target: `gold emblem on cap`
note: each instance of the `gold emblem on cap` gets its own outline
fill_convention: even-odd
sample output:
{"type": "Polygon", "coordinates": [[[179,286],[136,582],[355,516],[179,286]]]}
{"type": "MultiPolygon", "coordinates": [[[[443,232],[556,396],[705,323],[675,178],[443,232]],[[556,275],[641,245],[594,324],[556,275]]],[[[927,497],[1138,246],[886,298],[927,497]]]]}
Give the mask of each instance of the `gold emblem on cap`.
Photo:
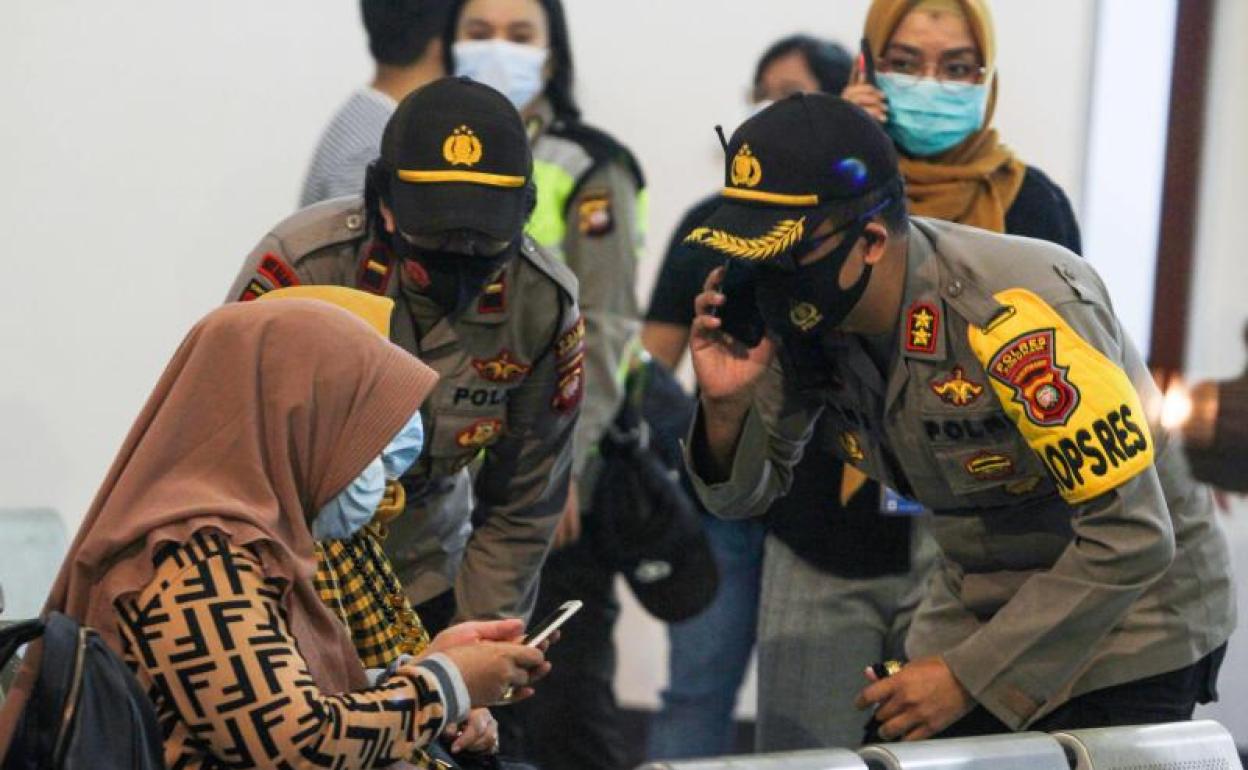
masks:
{"type": "Polygon", "coordinates": [[[804,231],[805,217],[797,219],[786,219],[779,222],[765,235],[753,239],[734,235],[723,230],[702,227],[694,228],[684,240],[688,243],[696,243],[723,253],[729,256],[752,261],[766,261],[783,253],[800,240],[804,231]]]}
{"type": "Polygon", "coordinates": [[[479,162],[483,153],[483,147],[480,140],[468,126],[462,124],[448,136],[443,145],[443,155],[446,161],[455,166],[461,165],[472,166],[479,162]]]}
{"type": "Polygon", "coordinates": [[[815,305],[807,302],[801,302],[792,305],[790,311],[790,321],[799,329],[804,332],[808,331],[818,324],[824,318],[815,305]]]}
{"type": "Polygon", "coordinates": [[[731,181],[733,185],[753,188],[761,182],[762,176],[761,164],[753,154],[748,144],[743,144],[733,159],[731,166],[731,181]]]}

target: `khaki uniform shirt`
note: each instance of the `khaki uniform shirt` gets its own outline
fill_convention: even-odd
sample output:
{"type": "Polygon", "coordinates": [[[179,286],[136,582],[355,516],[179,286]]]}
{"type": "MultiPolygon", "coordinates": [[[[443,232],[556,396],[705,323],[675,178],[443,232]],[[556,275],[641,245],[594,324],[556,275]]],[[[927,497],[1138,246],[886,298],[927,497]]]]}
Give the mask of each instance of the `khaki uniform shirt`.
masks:
{"type": "Polygon", "coordinates": [[[911,658],[939,654],[975,699],[1013,729],[1022,729],[1075,695],[1188,666],[1226,641],[1235,623],[1234,599],[1227,544],[1212,515],[1210,493],[1191,479],[1176,441],[1151,420],[1160,412],[1160,395],[1137,351],[1121,329],[1102,282],[1087,262],[1054,245],[916,217],[911,223],[907,273],[896,346],[885,377],[857,337],[846,335],[827,343],[824,371],[801,373],[783,352],[756,392],[727,482],[707,485],[690,462],[700,496],[712,511],[727,518],[758,515],[784,490],[806,443],[821,440],[872,477],[913,497],[933,511],[931,529],[945,556],[911,625],[906,651],[911,658]]]}
{"type": "Polygon", "coordinates": [[[442,379],[422,407],[426,444],[419,460],[404,478],[409,512],[393,522],[385,545],[412,601],[420,603],[454,587],[459,619],[528,615],[535,600],[538,574],[565,502],[572,459],[572,436],[583,392],[584,324],[575,301],[576,280],[564,266],[546,256],[526,237],[520,253],[457,320],[449,320],[425,298],[401,290],[400,266],[389,250],[368,236],[361,199],[339,198],[301,210],[274,228],[246,259],[228,299],[247,299],[281,285],[329,284],[360,288],[395,299],[391,339],[437,371],[442,379]],[[469,464],[478,470],[470,483],[469,464]]]}

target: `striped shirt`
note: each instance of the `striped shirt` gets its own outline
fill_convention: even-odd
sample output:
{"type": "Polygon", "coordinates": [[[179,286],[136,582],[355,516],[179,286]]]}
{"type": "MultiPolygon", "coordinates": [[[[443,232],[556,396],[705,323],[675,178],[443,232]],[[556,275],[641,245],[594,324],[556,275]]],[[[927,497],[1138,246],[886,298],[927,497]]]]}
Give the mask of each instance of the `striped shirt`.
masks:
{"type": "Polygon", "coordinates": [[[333,117],[322,136],[314,155],[300,196],[300,208],[331,198],[361,194],[364,186],[365,169],[378,155],[383,131],[397,104],[391,97],[370,87],[363,87],[355,92],[333,117]]]}

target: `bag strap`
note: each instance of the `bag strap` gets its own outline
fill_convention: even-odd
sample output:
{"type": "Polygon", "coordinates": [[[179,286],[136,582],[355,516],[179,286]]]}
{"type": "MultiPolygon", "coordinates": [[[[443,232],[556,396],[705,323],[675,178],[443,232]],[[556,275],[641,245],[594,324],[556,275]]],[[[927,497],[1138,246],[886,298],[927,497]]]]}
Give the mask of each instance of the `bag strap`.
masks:
{"type": "Polygon", "coordinates": [[[0,668],[6,665],[20,647],[36,639],[44,633],[44,621],[37,618],[13,624],[0,630],[0,668]]]}
{"type": "Polygon", "coordinates": [[[52,767],[60,767],[71,736],[84,674],[86,639],[90,629],[82,626],[72,619],[56,611],[47,614],[43,621],[44,626],[42,659],[34,696],[28,705],[39,728],[37,738],[39,755],[53,758],[52,767]]]}

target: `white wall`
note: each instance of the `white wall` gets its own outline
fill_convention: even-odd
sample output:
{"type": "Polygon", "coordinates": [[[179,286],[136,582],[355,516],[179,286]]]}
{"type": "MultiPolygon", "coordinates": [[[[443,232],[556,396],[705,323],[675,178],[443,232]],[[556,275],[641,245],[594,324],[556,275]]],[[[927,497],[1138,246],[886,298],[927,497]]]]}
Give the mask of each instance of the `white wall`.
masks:
{"type": "MultiPolygon", "coordinates": [[[[328,115],[370,69],[354,3],[343,0],[219,0],[209,3],[126,0],[9,0],[0,30],[0,170],[0,250],[4,263],[0,289],[0,506],[49,505],[61,511],[71,529],[76,527],[128,426],[186,328],[221,299],[242,258],[267,227],[291,210],[309,154],[328,115]]],[[[772,39],[806,30],[856,46],[867,0],[631,0],[567,0],[587,117],[631,144],[646,168],[652,192],[651,248],[642,286],[646,297],[662,245],[685,207],[721,184],[714,123],[732,127],[744,115],[744,94],[756,57],[772,39]]],[[[1080,204],[1093,4],[1084,0],[995,0],[1003,83],[997,125],[1023,158],[1047,171],[1080,204]]],[[[626,701],[650,702],[664,675],[662,631],[633,612],[622,625],[621,691],[626,701]]]]}
{"type": "MultiPolygon", "coordinates": [[[[1248,4],[1238,0],[1219,0],[1216,13],[1212,78],[1208,94],[1207,129],[1203,166],[1187,361],[1187,376],[1197,379],[1227,379],[1243,372],[1248,361],[1241,332],[1248,318],[1248,260],[1244,256],[1244,244],[1248,242],[1248,219],[1243,216],[1243,203],[1248,190],[1248,47],[1243,46],[1243,35],[1248,29],[1248,4]]],[[[1222,702],[1203,711],[1230,727],[1241,746],[1248,745],[1248,651],[1242,632],[1231,640],[1220,683],[1222,702]]],[[[1239,497],[1222,520],[1232,544],[1239,595],[1239,614],[1241,629],[1248,616],[1248,498],[1239,497]]]]}
{"type": "Polygon", "coordinates": [[[1098,268],[1108,287],[1119,319],[1140,350],[1147,351],[1149,344],[1168,118],[1173,45],[1177,7],[1176,0],[1101,0],[1098,8],[1088,134],[1083,214],[1085,256],[1098,268]]]}

